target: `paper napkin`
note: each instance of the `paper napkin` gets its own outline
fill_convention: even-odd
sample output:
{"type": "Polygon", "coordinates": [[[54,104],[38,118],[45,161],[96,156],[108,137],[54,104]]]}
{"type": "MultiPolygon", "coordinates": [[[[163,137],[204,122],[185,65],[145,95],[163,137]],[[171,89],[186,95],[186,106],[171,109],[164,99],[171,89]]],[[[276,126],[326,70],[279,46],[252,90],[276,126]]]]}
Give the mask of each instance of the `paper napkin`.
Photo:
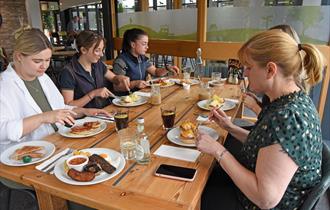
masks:
{"type": "Polygon", "coordinates": [[[191,162],[195,162],[198,157],[200,154],[200,152],[194,149],[183,148],[165,145],[161,145],[154,153],[156,155],[160,156],[165,157],[182,160],[191,162]]]}

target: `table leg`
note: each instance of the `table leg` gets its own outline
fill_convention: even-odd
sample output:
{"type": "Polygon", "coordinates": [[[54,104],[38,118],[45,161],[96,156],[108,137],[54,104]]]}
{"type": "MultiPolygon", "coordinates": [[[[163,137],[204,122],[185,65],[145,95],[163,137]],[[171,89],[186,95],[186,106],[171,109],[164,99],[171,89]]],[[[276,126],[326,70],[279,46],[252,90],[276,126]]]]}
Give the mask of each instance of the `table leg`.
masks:
{"type": "Polygon", "coordinates": [[[37,194],[39,209],[42,210],[68,210],[67,206],[67,202],[66,200],[52,195],[48,193],[38,189],[35,189],[37,194]]]}

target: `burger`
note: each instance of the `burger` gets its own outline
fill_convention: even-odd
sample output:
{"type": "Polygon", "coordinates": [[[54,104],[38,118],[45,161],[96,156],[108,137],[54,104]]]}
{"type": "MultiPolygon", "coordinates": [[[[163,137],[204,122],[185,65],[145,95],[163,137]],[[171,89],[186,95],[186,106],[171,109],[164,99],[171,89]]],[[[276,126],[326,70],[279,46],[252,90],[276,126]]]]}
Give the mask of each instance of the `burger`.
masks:
{"type": "Polygon", "coordinates": [[[197,129],[197,125],[191,122],[183,122],[180,126],[180,139],[183,143],[190,144],[195,144],[195,133],[197,129]]]}

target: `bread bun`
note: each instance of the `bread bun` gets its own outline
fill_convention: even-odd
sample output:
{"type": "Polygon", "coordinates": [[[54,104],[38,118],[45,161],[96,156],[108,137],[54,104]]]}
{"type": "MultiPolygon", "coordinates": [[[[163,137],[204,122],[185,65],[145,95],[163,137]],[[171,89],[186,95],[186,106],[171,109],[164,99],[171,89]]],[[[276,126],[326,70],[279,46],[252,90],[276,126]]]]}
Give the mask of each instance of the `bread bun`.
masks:
{"type": "Polygon", "coordinates": [[[196,125],[194,123],[190,122],[183,122],[180,126],[180,139],[183,143],[190,144],[195,144],[195,135],[196,125]]]}

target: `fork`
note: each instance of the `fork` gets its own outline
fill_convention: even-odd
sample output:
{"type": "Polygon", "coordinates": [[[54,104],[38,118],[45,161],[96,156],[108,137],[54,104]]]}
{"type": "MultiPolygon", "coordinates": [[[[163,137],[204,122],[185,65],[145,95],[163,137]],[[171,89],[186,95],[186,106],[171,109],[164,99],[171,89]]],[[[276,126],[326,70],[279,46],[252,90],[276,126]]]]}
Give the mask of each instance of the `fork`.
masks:
{"type": "Polygon", "coordinates": [[[122,99],[120,97],[116,95],[111,92],[110,94],[111,96],[112,97],[119,100],[122,99]]]}
{"type": "Polygon", "coordinates": [[[54,170],[54,168],[58,160],[63,157],[67,155],[72,153],[73,151],[73,150],[71,147],[68,151],[57,158],[52,162],[48,164],[45,168],[40,171],[47,173],[48,173],[54,170]]]}

